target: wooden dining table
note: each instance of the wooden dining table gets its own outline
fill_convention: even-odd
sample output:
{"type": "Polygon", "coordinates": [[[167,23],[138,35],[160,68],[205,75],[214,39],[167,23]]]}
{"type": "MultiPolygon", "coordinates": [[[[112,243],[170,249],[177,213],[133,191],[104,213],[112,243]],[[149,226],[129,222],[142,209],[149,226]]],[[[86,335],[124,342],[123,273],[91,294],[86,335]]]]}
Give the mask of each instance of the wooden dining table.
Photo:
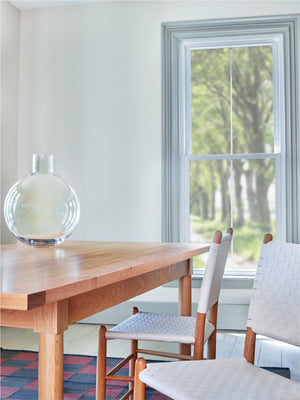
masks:
{"type": "MultiPolygon", "coordinates": [[[[69,325],[102,311],[173,280],[179,279],[179,311],[181,315],[191,315],[191,286],[192,258],[208,251],[210,246],[205,244],[158,243],[137,242],[72,241],[68,240],[56,247],[31,247],[20,243],[1,246],[1,295],[0,299],[1,313],[1,326],[29,328],[39,333],[39,400],[63,400],[63,333],[69,325]]],[[[188,353],[190,348],[182,346],[181,353],[188,353]]]]}

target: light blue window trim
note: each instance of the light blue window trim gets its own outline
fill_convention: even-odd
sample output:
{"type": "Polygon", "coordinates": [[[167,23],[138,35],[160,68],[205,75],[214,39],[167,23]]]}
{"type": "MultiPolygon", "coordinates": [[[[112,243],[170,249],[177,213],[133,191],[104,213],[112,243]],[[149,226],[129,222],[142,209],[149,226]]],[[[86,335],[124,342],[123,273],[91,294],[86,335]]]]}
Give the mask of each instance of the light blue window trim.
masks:
{"type": "MultiPolygon", "coordinates": [[[[277,191],[277,204],[281,204],[278,238],[299,244],[300,238],[300,107],[299,101],[300,68],[300,14],[231,19],[174,22],[162,24],[162,241],[187,241],[188,234],[187,215],[187,175],[189,160],[197,156],[191,156],[190,144],[186,134],[190,125],[185,108],[190,106],[188,92],[190,81],[188,68],[190,48],[211,48],[229,46],[272,45],[274,64],[273,68],[275,80],[274,91],[274,118],[274,153],[262,156],[274,158],[276,165],[276,179],[282,189],[277,191]]],[[[258,153],[254,157],[261,157],[258,153]]],[[[232,158],[241,156],[236,154],[232,158]]]]}

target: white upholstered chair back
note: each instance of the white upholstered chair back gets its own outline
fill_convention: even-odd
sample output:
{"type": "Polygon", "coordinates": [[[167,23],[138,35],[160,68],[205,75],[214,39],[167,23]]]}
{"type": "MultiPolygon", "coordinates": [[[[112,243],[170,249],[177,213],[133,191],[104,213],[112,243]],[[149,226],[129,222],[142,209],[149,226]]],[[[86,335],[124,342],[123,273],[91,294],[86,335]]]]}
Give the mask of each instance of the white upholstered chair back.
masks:
{"type": "Polygon", "coordinates": [[[222,237],[221,243],[220,244],[212,242],[206,265],[202,282],[197,312],[206,314],[214,304],[218,301],[223,277],[226,262],[230,247],[232,236],[230,233],[225,233],[222,237]]]}
{"type": "Polygon", "coordinates": [[[300,316],[299,312],[300,302],[300,244],[294,244],[272,241],[264,245],[263,243],[259,260],[250,303],[247,326],[251,328],[256,334],[260,334],[298,346],[300,346],[300,316]]]}

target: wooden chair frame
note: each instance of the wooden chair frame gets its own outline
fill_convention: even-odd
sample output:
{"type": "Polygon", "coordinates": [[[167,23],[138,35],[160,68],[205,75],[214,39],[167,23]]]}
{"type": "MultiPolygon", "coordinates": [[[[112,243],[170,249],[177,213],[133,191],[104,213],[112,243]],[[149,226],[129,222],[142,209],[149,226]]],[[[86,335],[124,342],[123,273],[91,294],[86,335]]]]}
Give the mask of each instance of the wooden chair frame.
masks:
{"type": "MultiPolygon", "coordinates": [[[[142,370],[146,369],[147,364],[145,359],[139,358],[136,362],[135,374],[134,383],[134,400],[141,400],[145,399],[145,384],[138,379],[139,375],[142,370]]],[[[254,364],[255,354],[256,337],[256,333],[249,327],[247,327],[246,334],[244,350],[244,357],[249,363],[254,364]]],[[[268,233],[264,235],[263,243],[265,244],[272,241],[272,235],[268,233]]]]}
{"type": "MultiPolygon", "coordinates": [[[[128,398],[132,398],[133,393],[135,372],[137,358],[139,353],[171,358],[182,360],[199,360],[203,359],[204,345],[204,340],[206,313],[201,313],[197,312],[196,321],[194,352],[193,357],[191,354],[191,345],[181,344],[181,354],[175,353],[152,350],[138,348],[138,340],[131,340],[131,354],[126,358],[120,361],[113,369],[106,373],[106,358],[107,350],[106,327],[102,325],[99,329],[99,341],[97,365],[97,373],[96,400],[105,400],[106,384],[106,380],[113,380],[129,382],[129,389],[120,400],[124,400],[128,398]],[[114,375],[129,361],[129,376],[118,376],[114,375]]],[[[208,312],[208,317],[209,321],[214,327],[214,331],[210,336],[208,340],[208,358],[213,360],[216,356],[216,335],[217,325],[218,301],[213,305],[208,312]]],[[[214,243],[220,244],[222,239],[222,233],[216,230],[213,240],[214,243]]],[[[132,312],[132,316],[139,311],[137,307],[133,307],[132,312]]],[[[233,236],[233,228],[228,228],[226,232],[233,236]]]]}

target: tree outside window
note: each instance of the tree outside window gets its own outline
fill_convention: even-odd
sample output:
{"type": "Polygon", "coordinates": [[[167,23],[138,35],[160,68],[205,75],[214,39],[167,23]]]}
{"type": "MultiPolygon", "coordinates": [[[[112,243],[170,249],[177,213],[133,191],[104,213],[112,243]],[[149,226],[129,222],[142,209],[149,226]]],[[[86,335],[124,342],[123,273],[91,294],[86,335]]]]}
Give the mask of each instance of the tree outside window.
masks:
{"type": "Polygon", "coordinates": [[[248,269],[255,268],[259,254],[263,234],[268,231],[275,232],[275,163],[272,154],[274,150],[273,98],[272,46],[254,46],[216,49],[197,49],[191,51],[191,88],[192,154],[200,158],[190,160],[190,214],[191,240],[196,241],[203,237],[209,238],[217,225],[225,232],[227,226],[234,226],[233,258],[230,263],[230,268],[248,269]],[[210,159],[201,159],[201,156],[210,156],[210,159]]]}

